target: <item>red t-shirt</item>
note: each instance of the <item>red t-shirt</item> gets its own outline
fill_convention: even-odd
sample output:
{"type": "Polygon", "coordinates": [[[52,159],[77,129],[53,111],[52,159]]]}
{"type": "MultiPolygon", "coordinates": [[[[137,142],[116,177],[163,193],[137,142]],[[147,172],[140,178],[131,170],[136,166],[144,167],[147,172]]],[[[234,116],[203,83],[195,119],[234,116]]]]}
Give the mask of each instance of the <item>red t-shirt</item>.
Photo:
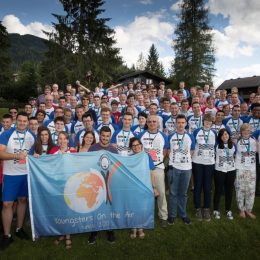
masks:
{"type": "MultiPolygon", "coordinates": [[[[57,146],[53,148],[52,148],[49,153],[50,154],[58,154],[58,153],[60,149],[61,148],[57,146]]],[[[70,146],[66,152],[67,153],[76,153],[77,152],[74,148],[70,148],[70,146]]]]}

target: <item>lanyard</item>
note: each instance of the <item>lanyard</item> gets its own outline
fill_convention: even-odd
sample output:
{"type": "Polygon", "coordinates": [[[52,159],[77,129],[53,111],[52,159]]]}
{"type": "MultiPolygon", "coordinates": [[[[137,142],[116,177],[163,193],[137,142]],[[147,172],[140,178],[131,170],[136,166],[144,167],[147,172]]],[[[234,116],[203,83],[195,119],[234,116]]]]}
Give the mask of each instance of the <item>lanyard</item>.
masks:
{"type": "MultiPolygon", "coordinates": [[[[194,121],[197,128],[200,128],[201,126],[202,117],[200,115],[199,120],[199,125],[197,121],[194,121]]],[[[198,118],[194,116],[194,120],[196,118],[198,118]]]]}
{"type": "Polygon", "coordinates": [[[149,138],[151,141],[151,145],[152,145],[154,141],[158,134],[158,131],[155,135],[154,138],[151,138],[151,136],[149,132],[148,131],[149,137],[149,138]]]}
{"type": "Polygon", "coordinates": [[[181,142],[179,142],[179,136],[177,132],[177,140],[179,148],[180,149],[182,149],[184,141],[185,133],[184,133],[182,137],[181,142]]]}
{"type": "Polygon", "coordinates": [[[248,157],[250,154],[250,141],[248,138],[248,143],[246,144],[244,139],[241,139],[241,143],[242,141],[243,145],[247,146],[246,147],[248,157]]]}
{"type": "Polygon", "coordinates": [[[236,128],[235,123],[232,117],[231,121],[232,119],[232,124],[237,134],[239,130],[240,122],[238,118],[237,120],[237,126],[236,128]]]}
{"type": "Polygon", "coordinates": [[[19,142],[20,148],[21,151],[24,145],[26,135],[27,131],[25,131],[23,132],[24,136],[24,138],[20,138],[19,133],[16,129],[16,134],[19,142]]]}
{"type": "Polygon", "coordinates": [[[255,127],[255,119],[253,118],[252,117],[253,121],[253,126],[255,130],[258,130],[259,124],[260,119],[257,120],[257,127],[255,127]]]}
{"type": "Polygon", "coordinates": [[[125,132],[123,129],[123,141],[124,147],[125,147],[129,146],[127,145],[130,135],[130,131],[129,129],[127,137],[125,137],[125,132]]]}
{"type": "Polygon", "coordinates": [[[54,144],[58,144],[57,143],[56,137],[57,135],[56,132],[52,133],[52,140],[54,144]]]}
{"type": "Polygon", "coordinates": [[[230,158],[229,154],[229,151],[228,144],[226,144],[228,145],[224,144],[224,148],[226,153],[227,159],[228,162],[230,158]]]}
{"type": "Polygon", "coordinates": [[[205,131],[203,127],[202,131],[203,129],[203,136],[206,144],[208,144],[209,137],[210,131],[209,129],[209,131],[205,131]],[[208,132],[208,133],[206,137],[206,132],[208,132]]]}

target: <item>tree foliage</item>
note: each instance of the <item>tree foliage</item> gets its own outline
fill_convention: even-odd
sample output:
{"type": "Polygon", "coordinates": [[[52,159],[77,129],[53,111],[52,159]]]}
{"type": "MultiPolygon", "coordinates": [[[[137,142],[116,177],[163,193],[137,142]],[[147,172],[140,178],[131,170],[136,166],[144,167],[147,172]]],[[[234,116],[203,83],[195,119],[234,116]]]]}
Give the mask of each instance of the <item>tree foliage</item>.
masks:
{"type": "Polygon", "coordinates": [[[148,57],[146,61],[146,65],[145,69],[157,75],[162,76],[164,77],[165,75],[164,69],[162,63],[159,62],[159,55],[157,50],[154,44],[152,44],[149,50],[149,52],[148,57]]]}
{"type": "Polygon", "coordinates": [[[11,58],[10,60],[8,49],[9,51],[10,45],[8,34],[5,27],[3,26],[1,20],[0,22],[0,67],[0,88],[1,90],[9,85],[11,78],[11,71],[10,67],[11,63],[11,58]]]}
{"type": "Polygon", "coordinates": [[[49,51],[47,54],[47,59],[43,66],[42,73],[46,80],[60,82],[60,78],[66,83],[78,79],[82,82],[86,81],[86,74],[91,71],[91,81],[99,82],[99,80],[106,81],[110,81],[117,76],[119,66],[121,71],[124,68],[122,60],[119,54],[119,49],[114,47],[116,42],[114,38],[114,31],[105,24],[111,19],[100,17],[105,10],[101,8],[105,1],[99,0],[60,0],[64,7],[65,15],[61,15],[53,14],[58,23],[53,23],[54,32],[46,34],[49,36],[49,51]]]}
{"type": "Polygon", "coordinates": [[[185,81],[188,86],[204,83],[212,83],[212,79],[214,75],[215,68],[214,67],[215,60],[214,53],[214,48],[212,45],[212,30],[209,24],[208,14],[209,10],[205,7],[204,0],[183,0],[181,6],[180,21],[176,28],[175,33],[176,36],[173,42],[173,46],[175,53],[175,59],[172,68],[173,77],[176,83],[180,81],[185,81]]]}

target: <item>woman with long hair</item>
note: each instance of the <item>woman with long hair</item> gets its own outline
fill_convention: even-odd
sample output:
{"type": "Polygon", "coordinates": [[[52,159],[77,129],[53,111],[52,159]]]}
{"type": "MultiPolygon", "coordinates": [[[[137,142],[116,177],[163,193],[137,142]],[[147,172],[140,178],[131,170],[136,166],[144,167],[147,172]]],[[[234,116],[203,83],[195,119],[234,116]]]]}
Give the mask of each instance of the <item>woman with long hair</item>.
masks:
{"type": "Polygon", "coordinates": [[[86,131],[84,135],[83,136],[82,145],[80,146],[78,151],[81,152],[87,152],[92,144],[95,144],[96,142],[95,134],[91,131],[86,131]]]}
{"type": "Polygon", "coordinates": [[[233,220],[233,217],[231,209],[232,197],[233,189],[236,175],[235,166],[235,146],[232,141],[230,135],[226,129],[220,129],[217,137],[216,158],[214,177],[215,186],[214,201],[214,209],[213,214],[216,219],[220,219],[219,203],[223,189],[225,192],[225,203],[226,215],[229,220],[233,220]]]}
{"type": "Polygon", "coordinates": [[[36,157],[38,157],[41,155],[45,154],[49,154],[49,153],[55,146],[53,143],[51,136],[50,130],[46,127],[43,126],[38,128],[38,134],[34,145],[32,149],[33,150],[32,154],[36,157]]]}

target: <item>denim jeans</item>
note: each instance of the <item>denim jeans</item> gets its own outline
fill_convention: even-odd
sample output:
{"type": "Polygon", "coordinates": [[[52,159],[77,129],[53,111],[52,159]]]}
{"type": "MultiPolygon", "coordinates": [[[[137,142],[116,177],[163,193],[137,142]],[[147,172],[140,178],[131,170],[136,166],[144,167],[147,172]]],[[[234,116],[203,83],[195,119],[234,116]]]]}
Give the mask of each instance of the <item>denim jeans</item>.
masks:
{"type": "Polygon", "coordinates": [[[190,170],[180,170],[173,167],[170,167],[168,173],[169,196],[169,212],[168,216],[171,217],[176,218],[177,216],[177,207],[179,212],[179,216],[182,218],[186,217],[187,194],[188,189],[192,171],[190,170]]]}
{"type": "Polygon", "coordinates": [[[192,165],[193,169],[194,185],[194,204],[196,209],[201,208],[201,194],[203,189],[204,197],[204,208],[210,208],[211,198],[211,191],[212,179],[214,172],[214,164],[212,165],[206,165],[194,163],[192,165]]]}

